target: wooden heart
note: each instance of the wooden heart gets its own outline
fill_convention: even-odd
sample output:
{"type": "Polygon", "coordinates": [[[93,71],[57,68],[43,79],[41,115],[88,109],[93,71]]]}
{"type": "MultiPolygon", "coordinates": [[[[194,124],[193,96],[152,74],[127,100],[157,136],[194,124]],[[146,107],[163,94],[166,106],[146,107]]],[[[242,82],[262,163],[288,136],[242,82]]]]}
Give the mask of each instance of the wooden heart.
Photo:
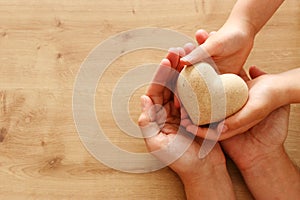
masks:
{"type": "Polygon", "coordinates": [[[201,125],[207,124],[220,121],[240,110],[246,102],[248,98],[248,87],[242,78],[234,74],[226,74],[218,75],[215,71],[212,66],[207,63],[202,62],[192,66],[186,66],[179,75],[177,82],[177,88],[178,96],[189,116],[194,124],[201,125]]]}

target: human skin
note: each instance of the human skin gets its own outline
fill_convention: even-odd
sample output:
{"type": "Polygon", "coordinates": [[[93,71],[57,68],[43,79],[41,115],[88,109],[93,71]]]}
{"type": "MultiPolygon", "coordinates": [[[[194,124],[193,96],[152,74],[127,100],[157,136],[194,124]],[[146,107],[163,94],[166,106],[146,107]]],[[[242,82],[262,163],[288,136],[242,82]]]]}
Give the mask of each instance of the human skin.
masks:
{"type": "Polygon", "coordinates": [[[226,164],[226,160],[218,142],[209,154],[205,158],[199,159],[199,153],[200,147],[202,143],[202,139],[198,138],[191,138],[183,129],[179,129],[180,115],[178,112],[173,110],[173,101],[167,102],[164,107],[167,111],[167,117],[163,127],[159,128],[160,115],[155,113],[151,115],[151,108],[153,108],[153,101],[147,96],[142,96],[142,109],[143,111],[139,119],[139,125],[144,135],[148,137],[144,140],[149,151],[161,161],[166,162],[172,170],[178,174],[184,185],[186,196],[188,200],[207,199],[235,199],[231,180],[227,171],[226,164]],[[180,149],[181,144],[187,144],[189,140],[191,143],[187,150],[180,149]],[[170,159],[177,158],[173,163],[167,163],[170,159]],[[159,150],[165,150],[164,153],[156,152],[159,150]],[[153,128],[153,123],[157,123],[155,128],[153,128]],[[177,152],[182,151],[182,155],[177,152]],[[176,136],[178,140],[175,141],[176,136]],[[147,131],[147,125],[149,129],[147,131]]]}
{"type": "Polygon", "coordinates": [[[248,187],[255,199],[300,199],[300,173],[299,169],[290,159],[285,151],[283,144],[287,136],[288,130],[289,110],[290,112],[289,106],[285,106],[279,108],[271,113],[268,117],[246,132],[235,136],[221,142],[222,147],[235,163],[243,176],[248,187]]]}
{"type": "Polygon", "coordinates": [[[251,76],[252,80],[247,81],[249,89],[249,96],[248,100],[246,104],[240,111],[226,119],[225,118],[225,123],[219,125],[218,128],[220,132],[222,132],[223,137],[226,138],[242,133],[257,124],[270,114],[274,110],[284,105],[287,105],[293,103],[300,103],[300,86],[299,82],[300,72],[300,68],[295,69],[287,71],[282,73],[276,74],[267,74],[255,67],[251,67],[249,71],[251,76]]]}
{"type": "MultiPolygon", "coordinates": [[[[252,48],[255,36],[283,2],[283,0],[238,0],[225,24],[216,32],[207,33],[205,30],[197,30],[196,36],[199,46],[188,55],[181,59],[181,65],[198,62],[205,57],[211,56],[215,63],[216,70],[221,73],[235,73],[240,75],[247,82],[249,89],[249,98],[245,106],[237,113],[229,117],[217,126],[218,132],[223,132],[219,138],[221,140],[225,139],[244,132],[258,123],[274,110],[279,107],[288,104],[300,102],[300,84],[297,83],[300,76],[300,69],[295,69],[278,74],[267,74],[255,67],[251,67],[249,71],[251,78],[256,80],[250,80],[242,67],[246,60],[252,48]],[[256,78],[261,75],[263,76],[256,78]]],[[[199,136],[204,138],[207,129],[200,127],[199,128],[190,126],[188,129],[199,136]]],[[[175,102],[175,105],[179,107],[181,105],[175,102]]]]}
{"type": "MultiPolygon", "coordinates": [[[[214,131],[220,133],[219,140],[224,140],[238,134],[242,134],[246,131],[260,122],[270,114],[274,110],[282,106],[294,103],[300,103],[300,85],[297,83],[300,76],[300,68],[277,74],[267,74],[256,67],[251,67],[249,70],[251,80],[247,78],[247,83],[249,90],[249,97],[244,107],[240,111],[221,122],[214,131]]],[[[184,123],[187,130],[200,137],[205,138],[208,130],[206,127],[199,127],[191,123],[184,123]]]]}
{"type": "MultiPolygon", "coordinates": [[[[268,117],[246,132],[221,142],[223,148],[236,164],[241,172],[251,192],[256,199],[296,199],[299,197],[300,177],[299,170],[292,162],[287,155],[283,147],[287,134],[289,110],[289,105],[278,109],[271,113],[268,117]]],[[[227,172],[225,158],[218,143],[208,155],[203,159],[199,159],[198,155],[202,141],[200,138],[195,138],[187,150],[174,162],[169,165],[180,177],[185,187],[187,199],[199,199],[199,197],[206,199],[235,199],[230,178],[227,172]]],[[[156,129],[150,129],[151,133],[148,132],[144,135],[153,137],[147,137],[145,141],[148,148],[157,158],[163,161],[170,157],[178,155],[176,151],[166,151],[170,154],[158,154],[154,152],[159,149],[168,149],[169,144],[174,142],[176,135],[180,142],[174,145],[180,145],[181,143],[193,139],[183,130],[178,130],[181,123],[186,120],[187,114],[180,115],[179,108],[174,107],[174,96],[167,92],[163,92],[166,88],[162,87],[158,90],[157,86],[152,85],[147,92],[147,96],[142,96],[142,113],[139,119],[139,124],[142,129],[151,123],[156,124],[156,129]],[[163,115],[159,111],[150,109],[154,106],[153,100],[148,96],[155,96],[157,102],[164,102],[161,104],[166,112],[166,119],[161,119],[163,115]]],[[[174,62],[163,60],[161,67],[170,67],[174,62]]],[[[260,71],[255,71],[256,75],[260,76],[260,71]]],[[[171,59],[172,56],[166,56],[171,59]]]]}
{"type": "Polygon", "coordinates": [[[208,34],[203,33],[203,30],[199,30],[196,34],[197,41],[202,44],[189,54],[181,59],[182,65],[186,64],[187,65],[194,64],[209,56],[212,57],[217,66],[217,70],[221,73],[231,73],[240,74],[243,66],[253,46],[255,36],[261,29],[264,25],[271,17],[283,2],[283,0],[238,0],[234,6],[229,17],[220,29],[208,38],[208,34]],[[204,39],[200,38],[204,35],[204,39]]]}
{"type": "Polygon", "coordinates": [[[187,199],[192,200],[201,198],[206,199],[235,199],[232,184],[226,168],[226,160],[218,142],[210,153],[204,159],[199,159],[199,152],[202,141],[199,137],[194,138],[180,126],[183,119],[179,108],[174,106],[174,95],[169,88],[176,85],[177,74],[172,72],[178,69],[179,62],[179,58],[189,52],[194,48],[189,43],[184,49],[176,48],[171,49],[166,57],[161,63],[153,82],[149,87],[145,95],[141,97],[142,105],[142,113],[139,118],[139,125],[145,137],[145,142],[149,151],[160,160],[169,164],[169,167],[179,175],[184,185],[187,199]],[[190,143],[186,151],[180,148],[182,144],[190,143]],[[172,160],[175,157],[175,162],[169,163],[168,161],[172,160]],[[177,136],[178,140],[174,141],[177,136]]]}
{"type": "MultiPolygon", "coordinates": [[[[250,190],[256,199],[272,199],[276,198],[285,199],[295,199],[299,198],[299,170],[293,164],[285,152],[283,146],[283,142],[287,134],[288,108],[281,108],[271,113],[266,119],[258,121],[255,126],[245,133],[226,140],[222,141],[222,146],[237,164],[250,190]],[[272,187],[266,187],[266,185],[272,185],[272,187]],[[277,123],[279,126],[272,126],[277,123]],[[276,137],[281,134],[282,137],[276,137]],[[271,132],[275,134],[267,134],[271,132]]],[[[254,39],[256,34],[273,14],[283,1],[270,0],[266,1],[253,0],[245,1],[239,0],[235,6],[228,20],[221,29],[206,40],[200,47],[211,55],[218,67],[220,73],[232,72],[245,77],[245,74],[242,68],[252,48],[254,39]]],[[[215,166],[214,158],[209,156],[216,155],[220,156],[220,147],[217,145],[204,161],[207,167],[201,168],[203,165],[190,157],[196,157],[201,141],[198,137],[185,154],[169,166],[178,173],[184,183],[186,192],[188,199],[198,199],[200,194],[207,198],[220,198],[224,199],[224,196],[209,196],[213,193],[207,190],[202,191],[201,188],[207,188],[206,186],[212,184],[214,186],[220,182],[209,179],[221,180],[228,179],[221,156],[217,160],[222,162],[217,164],[221,166],[221,170],[217,170],[215,166]],[[196,163],[191,165],[206,170],[202,171],[202,180],[193,167],[191,169],[187,161],[192,161],[196,163]],[[213,173],[206,173],[208,169],[213,169],[213,173]],[[203,183],[203,177],[207,182],[203,183]]],[[[176,115],[176,123],[167,120],[166,126],[164,126],[166,132],[161,131],[150,139],[145,140],[149,150],[155,150],[158,148],[163,148],[173,140],[175,136],[174,131],[178,130],[178,121],[182,120],[176,115]],[[177,124],[176,128],[173,124],[177,124]]],[[[174,107],[174,96],[170,103],[167,98],[159,98],[158,94],[153,94],[148,90],[149,95],[152,96],[151,101],[147,100],[148,97],[143,97],[143,112],[139,121],[140,125],[148,125],[144,122],[152,122],[152,117],[147,117],[147,106],[151,107],[153,103],[160,102],[170,108],[167,117],[174,107]]],[[[199,51],[196,50],[180,61],[185,64],[193,64],[203,59],[206,55],[199,55],[199,51]]],[[[263,82],[256,78],[262,74],[260,70],[252,67],[252,71],[253,85],[263,82]]],[[[163,91],[160,95],[168,97],[171,93],[163,91]]],[[[225,185],[232,189],[231,183],[227,181],[225,185]]],[[[203,35],[202,29],[196,34],[203,35]]],[[[227,187],[220,187],[220,192],[227,187]]],[[[226,127],[220,129],[225,131],[226,127]]],[[[182,138],[183,141],[188,138],[182,138]]],[[[179,62],[175,61],[170,63],[179,62]]]]}

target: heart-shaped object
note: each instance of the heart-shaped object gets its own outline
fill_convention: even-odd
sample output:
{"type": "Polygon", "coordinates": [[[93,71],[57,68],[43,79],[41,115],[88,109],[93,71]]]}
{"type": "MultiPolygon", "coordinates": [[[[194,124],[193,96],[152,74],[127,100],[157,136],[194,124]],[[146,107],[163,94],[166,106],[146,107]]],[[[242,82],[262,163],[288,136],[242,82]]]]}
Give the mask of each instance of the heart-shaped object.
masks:
{"type": "Polygon", "coordinates": [[[177,82],[177,88],[178,96],[189,116],[194,124],[201,125],[207,124],[220,121],[240,110],[245,104],[248,98],[248,88],[246,83],[238,76],[234,74],[226,74],[218,75],[210,64],[202,62],[192,66],[185,66],[179,75],[177,82]]]}

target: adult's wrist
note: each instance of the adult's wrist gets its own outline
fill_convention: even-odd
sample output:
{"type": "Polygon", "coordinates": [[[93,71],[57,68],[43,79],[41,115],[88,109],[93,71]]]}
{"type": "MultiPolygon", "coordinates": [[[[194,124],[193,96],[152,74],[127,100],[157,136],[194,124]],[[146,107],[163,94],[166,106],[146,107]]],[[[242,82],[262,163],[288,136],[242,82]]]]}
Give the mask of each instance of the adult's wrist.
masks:
{"type": "Polygon", "coordinates": [[[237,166],[242,174],[248,175],[255,174],[262,172],[264,171],[262,170],[267,170],[275,163],[279,160],[286,159],[287,155],[286,154],[283,146],[278,146],[278,147],[272,150],[266,152],[256,153],[248,158],[243,164],[238,164],[240,163],[236,162],[237,166]]]}
{"type": "Polygon", "coordinates": [[[182,179],[185,189],[186,195],[188,200],[201,199],[215,199],[235,199],[235,197],[231,180],[227,171],[226,166],[219,166],[215,167],[211,167],[213,168],[207,173],[199,176],[194,177],[190,180],[182,179]]]}
{"type": "Polygon", "coordinates": [[[299,169],[295,166],[286,153],[283,147],[275,152],[270,153],[265,156],[255,160],[254,164],[251,167],[240,170],[243,176],[248,187],[255,199],[297,199],[300,195],[299,186],[300,188],[300,176],[299,169]]]}
{"type": "Polygon", "coordinates": [[[215,178],[213,177],[218,177],[225,173],[227,173],[227,169],[226,164],[222,164],[215,166],[209,164],[205,166],[204,166],[201,168],[195,169],[195,171],[193,172],[189,172],[182,174],[178,174],[185,185],[190,186],[188,185],[193,185],[207,182],[211,182],[215,181],[215,178]]]}

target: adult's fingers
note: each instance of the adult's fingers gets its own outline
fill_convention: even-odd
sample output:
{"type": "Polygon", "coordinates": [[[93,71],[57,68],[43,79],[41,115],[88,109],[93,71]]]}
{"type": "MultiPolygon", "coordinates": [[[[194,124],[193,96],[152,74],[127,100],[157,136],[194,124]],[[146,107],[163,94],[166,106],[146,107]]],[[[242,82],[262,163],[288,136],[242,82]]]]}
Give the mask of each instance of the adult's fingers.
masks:
{"type": "Polygon", "coordinates": [[[180,54],[181,54],[185,51],[181,48],[170,48],[168,51],[168,53],[166,57],[170,62],[171,63],[171,67],[174,69],[176,69],[179,63],[180,59],[180,54]]]}
{"type": "Polygon", "coordinates": [[[180,72],[181,72],[182,68],[183,70],[184,65],[180,62],[180,58],[184,57],[186,55],[194,49],[197,47],[195,45],[191,43],[186,43],[188,44],[185,44],[183,48],[179,47],[176,49],[179,51],[179,55],[178,62],[176,68],[177,71],[180,72]]]}
{"type": "Polygon", "coordinates": [[[184,107],[181,107],[181,120],[180,125],[186,128],[187,126],[192,125],[193,125],[193,124],[189,117],[187,112],[186,111],[184,107]]]}
{"type": "Polygon", "coordinates": [[[142,112],[140,116],[138,121],[138,125],[141,127],[148,125],[151,122],[155,121],[155,112],[152,108],[154,107],[154,105],[149,97],[145,95],[144,95],[140,97],[141,101],[141,104],[142,112]]]}
{"type": "Polygon", "coordinates": [[[237,134],[247,130],[257,123],[263,118],[261,110],[259,106],[251,105],[251,103],[247,103],[240,111],[224,120],[226,121],[225,122],[223,126],[218,125],[218,131],[220,131],[223,136],[228,135],[232,136],[235,134],[237,134]]]}
{"type": "Polygon", "coordinates": [[[151,84],[150,85],[147,90],[146,95],[150,97],[154,103],[154,104],[158,104],[163,105],[164,97],[164,92],[168,83],[172,79],[171,75],[172,73],[171,64],[169,60],[167,59],[163,59],[160,64],[158,69],[155,74],[151,84]]]}
{"type": "Polygon", "coordinates": [[[218,133],[217,129],[208,128],[204,127],[197,126],[193,124],[191,124],[186,127],[186,129],[187,131],[199,137],[204,138],[211,140],[219,140],[219,138],[220,134],[218,133]]]}
{"type": "Polygon", "coordinates": [[[141,98],[142,112],[138,120],[138,124],[141,130],[144,137],[145,138],[153,137],[153,136],[157,135],[160,131],[158,124],[156,122],[155,118],[156,112],[154,108],[154,105],[149,97],[145,95],[144,94],[141,98]]]}
{"type": "Polygon", "coordinates": [[[262,75],[266,74],[267,73],[261,70],[255,66],[251,66],[249,70],[250,77],[253,79],[262,75]]]}
{"type": "Polygon", "coordinates": [[[174,104],[175,108],[180,108],[180,101],[177,96],[178,95],[174,95],[174,104]]]}
{"type": "Polygon", "coordinates": [[[242,69],[239,74],[240,77],[246,82],[250,80],[245,70],[243,69],[242,69]]]}

